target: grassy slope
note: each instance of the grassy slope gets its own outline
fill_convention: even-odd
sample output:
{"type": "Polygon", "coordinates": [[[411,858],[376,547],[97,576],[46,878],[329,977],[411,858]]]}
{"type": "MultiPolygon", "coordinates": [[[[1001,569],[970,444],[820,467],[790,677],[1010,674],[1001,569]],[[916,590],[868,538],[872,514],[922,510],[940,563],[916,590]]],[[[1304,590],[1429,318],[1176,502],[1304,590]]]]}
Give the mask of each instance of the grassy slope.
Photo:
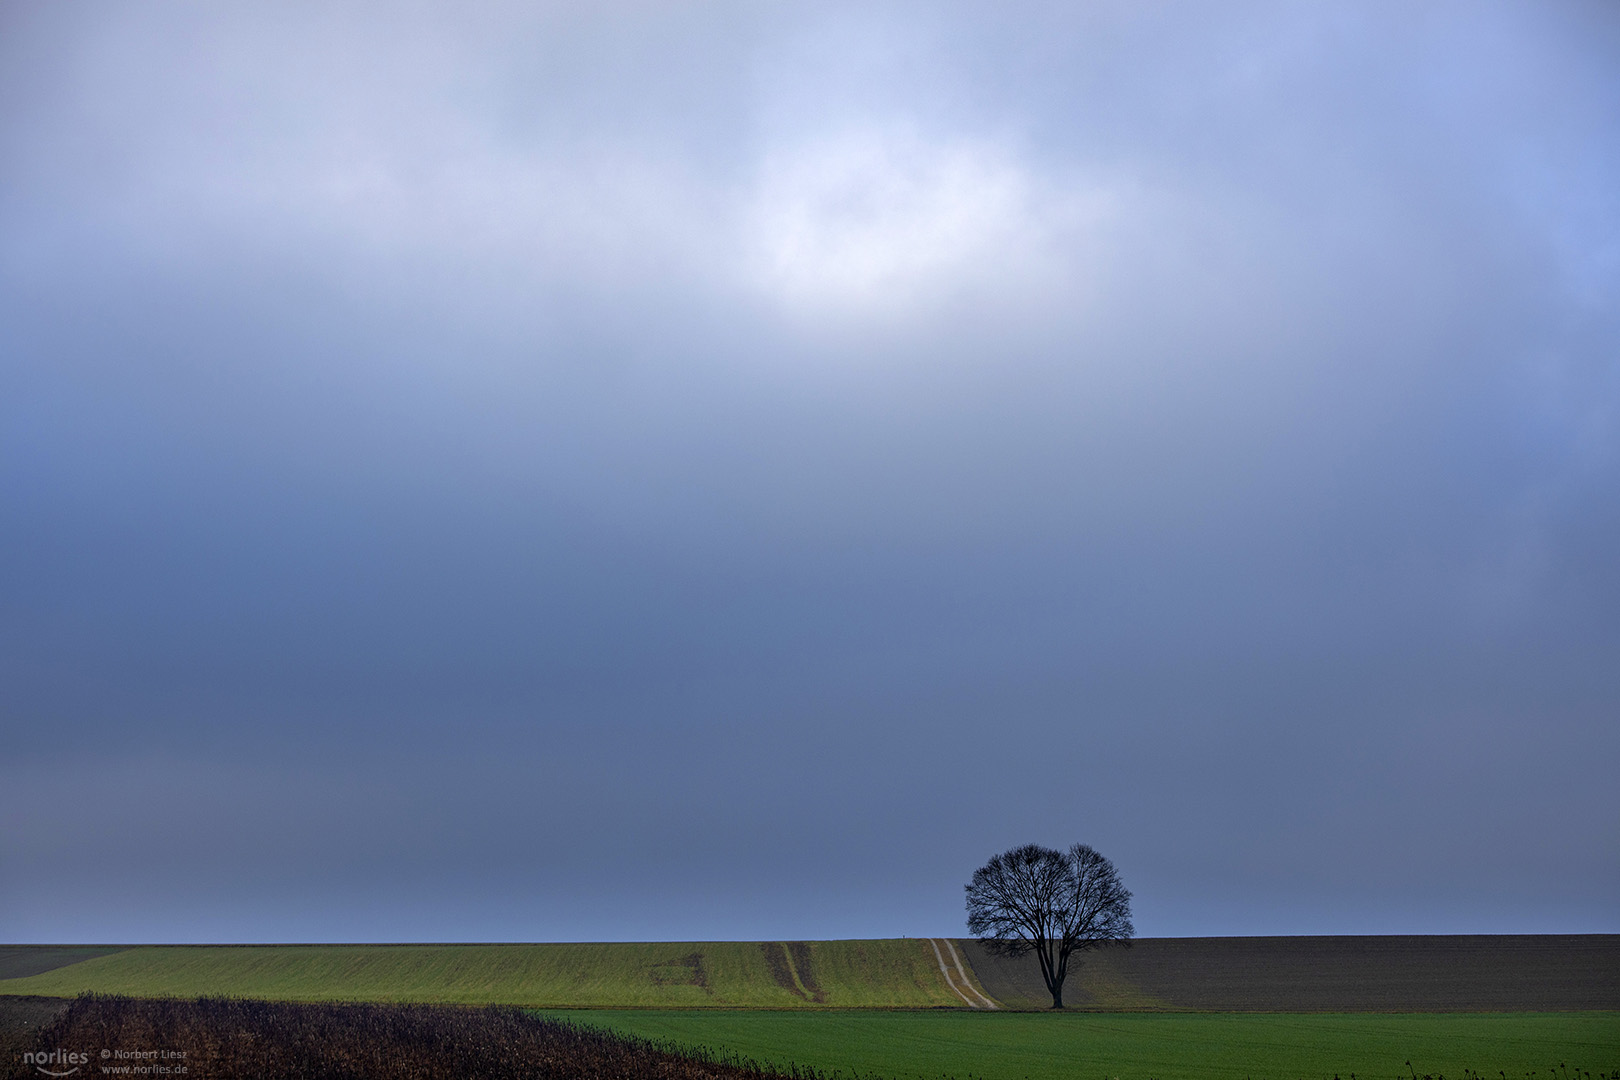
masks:
{"type": "Polygon", "coordinates": [[[86,990],[139,996],[220,994],[282,1000],[420,1001],[594,1007],[927,1007],[956,1005],[960,1001],[942,981],[931,948],[919,939],[809,942],[809,973],[797,962],[788,970],[772,966],[770,955],[757,942],[494,945],[147,946],[85,960],[26,978],[0,979],[0,994],[72,995],[86,990]],[[820,1006],[798,988],[823,991],[820,1006]]]}
{"type": "MultiPolygon", "coordinates": [[[[128,947],[0,946],[0,994],[74,994],[81,990],[186,996],[221,993],[274,999],[481,1002],[578,1007],[923,1007],[961,1004],[941,979],[933,951],[923,939],[818,942],[493,945],[205,946],[128,947]]],[[[1087,954],[1064,990],[1071,1008],[1101,1011],[1405,1012],[1603,1011],[1620,1009],[1620,935],[1151,939],[1087,954]]],[[[1031,958],[999,959],[969,940],[958,943],[983,990],[1012,1008],[1043,1008],[1050,1001],[1031,958]]]]}
{"type": "Polygon", "coordinates": [[[1501,1014],[1207,1014],[1011,1013],[838,1011],[796,1015],[766,1012],[621,1011],[573,1016],[636,1035],[728,1050],[759,1060],[899,1078],[977,1077],[986,1080],[1051,1080],[1081,1078],[1132,1080],[1258,1080],[1334,1076],[1381,1080],[1409,1077],[1408,1060],[1418,1076],[1463,1078],[1465,1068],[1490,1078],[1560,1080],[1554,1069],[1562,1061],[1573,1078],[1578,1068],[1597,1076],[1620,1075],[1620,1013],[1501,1014]]]}

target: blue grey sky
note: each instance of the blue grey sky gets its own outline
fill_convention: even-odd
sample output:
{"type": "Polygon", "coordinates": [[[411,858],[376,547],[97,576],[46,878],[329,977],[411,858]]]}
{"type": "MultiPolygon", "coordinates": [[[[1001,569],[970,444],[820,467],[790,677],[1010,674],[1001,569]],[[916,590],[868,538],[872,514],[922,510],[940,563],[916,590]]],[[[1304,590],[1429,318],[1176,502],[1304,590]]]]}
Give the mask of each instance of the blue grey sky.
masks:
{"type": "Polygon", "coordinates": [[[1020,843],[1092,844],[1119,866],[1143,935],[1620,931],[1620,10],[1610,3],[121,4],[0,4],[0,941],[390,941],[824,938],[963,933],[962,885],[990,855],[1020,843]]]}

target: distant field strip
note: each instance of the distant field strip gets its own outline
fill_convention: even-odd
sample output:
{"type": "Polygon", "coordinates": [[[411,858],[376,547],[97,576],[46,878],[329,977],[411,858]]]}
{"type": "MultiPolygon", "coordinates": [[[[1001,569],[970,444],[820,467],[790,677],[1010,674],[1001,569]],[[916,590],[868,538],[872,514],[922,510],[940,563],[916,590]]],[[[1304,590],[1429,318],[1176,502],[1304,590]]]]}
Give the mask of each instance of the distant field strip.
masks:
{"type": "MultiPolygon", "coordinates": [[[[1484,935],[1183,938],[1137,939],[1128,947],[1113,945],[1073,956],[1063,998],[1068,1008],[1098,1011],[1411,1012],[1503,1012],[1620,1010],[1620,935],[1484,935]]],[[[1051,1001],[1032,957],[1000,957],[975,940],[957,942],[985,992],[1007,1009],[1042,1009],[1051,1001]]]]}
{"type": "Polygon", "coordinates": [[[971,1008],[977,1009],[981,1008],[996,1009],[996,1005],[973,985],[963,967],[960,957],[950,939],[930,939],[942,974],[947,984],[971,1008]],[[956,970],[954,977],[942,951],[942,943],[944,950],[948,952],[956,970]]]}
{"type": "MultiPolygon", "coordinates": [[[[92,946],[0,946],[0,994],[70,996],[86,991],[146,996],[232,995],[270,1000],[483,1003],[569,1008],[965,1008],[1038,1011],[1051,1004],[1033,957],[999,957],[973,940],[915,938],[837,941],[438,945],[92,946]]],[[[1422,1012],[1539,1012],[1620,1010],[1620,935],[1539,936],[1147,939],[1085,953],[1072,961],[1063,999],[1070,1009],[1091,1011],[1422,1012]]]]}
{"type": "Polygon", "coordinates": [[[916,1008],[961,1007],[962,1000],[943,976],[933,949],[920,938],[849,941],[456,945],[136,946],[19,978],[0,979],[0,993],[69,996],[85,991],[146,996],[230,995],[271,1000],[484,1003],[583,1008],[736,1007],[797,1009],[882,1007],[916,1008]]]}
{"type": "Polygon", "coordinates": [[[64,946],[42,945],[38,946],[0,946],[0,981],[26,977],[39,974],[96,957],[121,951],[126,946],[64,946]]]}

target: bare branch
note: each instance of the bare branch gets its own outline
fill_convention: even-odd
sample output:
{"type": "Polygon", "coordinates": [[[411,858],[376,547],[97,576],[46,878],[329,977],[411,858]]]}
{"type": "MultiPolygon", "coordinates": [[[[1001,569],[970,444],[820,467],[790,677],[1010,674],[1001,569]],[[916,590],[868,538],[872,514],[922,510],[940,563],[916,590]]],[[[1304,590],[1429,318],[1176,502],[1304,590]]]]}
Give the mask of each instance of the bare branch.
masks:
{"type": "Polygon", "coordinates": [[[975,873],[966,888],[969,931],[991,950],[1007,956],[1035,952],[1055,1009],[1062,1007],[1062,988],[1072,954],[1111,941],[1128,941],[1134,934],[1129,905],[1131,894],[1122,886],[1112,862],[1088,846],[1078,843],[1065,852],[1030,844],[996,855],[975,873]]]}

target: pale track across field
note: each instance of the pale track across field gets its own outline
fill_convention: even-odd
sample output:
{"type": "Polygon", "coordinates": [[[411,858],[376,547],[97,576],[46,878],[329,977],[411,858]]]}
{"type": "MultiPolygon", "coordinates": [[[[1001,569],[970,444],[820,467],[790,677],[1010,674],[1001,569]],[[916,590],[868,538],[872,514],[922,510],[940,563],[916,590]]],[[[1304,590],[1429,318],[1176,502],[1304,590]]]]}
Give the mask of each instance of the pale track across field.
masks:
{"type": "Polygon", "coordinates": [[[950,939],[929,939],[941,971],[948,986],[972,1009],[998,1009],[997,1005],[977,989],[968,978],[959,953],[950,939]],[[945,957],[947,952],[957,972],[954,977],[945,957]],[[944,952],[940,946],[940,942],[944,942],[944,952]]]}

